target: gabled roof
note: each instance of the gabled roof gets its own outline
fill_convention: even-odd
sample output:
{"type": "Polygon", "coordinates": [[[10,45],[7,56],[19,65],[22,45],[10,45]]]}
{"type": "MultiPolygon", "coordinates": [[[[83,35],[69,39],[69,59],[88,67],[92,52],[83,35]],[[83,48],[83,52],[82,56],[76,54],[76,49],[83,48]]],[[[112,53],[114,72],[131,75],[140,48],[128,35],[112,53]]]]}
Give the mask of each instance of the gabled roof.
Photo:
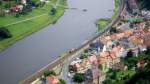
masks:
{"type": "Polygon", "coordinates": [[[131,42],[137,45],[143,44],[144,40],[142,37],[138,36],[131,36],[129,39],[131,42]]]}
{"type": "Polygon", "coordinates": [[[58,84],[59,82],[59,80],[54,76],[50,76],[46,77],[47,81],[47,84],[58,84]]]}

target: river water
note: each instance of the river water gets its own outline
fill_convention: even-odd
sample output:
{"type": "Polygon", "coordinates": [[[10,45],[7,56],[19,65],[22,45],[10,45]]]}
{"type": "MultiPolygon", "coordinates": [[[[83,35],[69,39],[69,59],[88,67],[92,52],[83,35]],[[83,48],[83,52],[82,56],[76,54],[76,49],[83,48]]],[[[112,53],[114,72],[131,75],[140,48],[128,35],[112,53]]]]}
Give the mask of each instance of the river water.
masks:
{"type": "Polygon", "coordinates": [[[79,47],[84,41],[90,38],[96,33],[97,29],[97,28],[94,23],[95,23],[97,19],[102,18],[106,18],[110,17],[113,13],[113,11],[108,11],[114,9],[114,0],[68,0],[68,6],[71,8],[77,8],[76,10],[71,9],[67,9],[63,16],[59,19],[57,23],[53,25],[50,25],[39,31],[19,41],[1,53],[0,54],[0,84],[15,84],[19,83],[19,81],[25,78],[34,73],[44,66],[58,58],[60,54],[68,50],[68,49],[75,48],[79,47]],[[88,11],[83,11],[81,10],[85,9],[88,11]]]}

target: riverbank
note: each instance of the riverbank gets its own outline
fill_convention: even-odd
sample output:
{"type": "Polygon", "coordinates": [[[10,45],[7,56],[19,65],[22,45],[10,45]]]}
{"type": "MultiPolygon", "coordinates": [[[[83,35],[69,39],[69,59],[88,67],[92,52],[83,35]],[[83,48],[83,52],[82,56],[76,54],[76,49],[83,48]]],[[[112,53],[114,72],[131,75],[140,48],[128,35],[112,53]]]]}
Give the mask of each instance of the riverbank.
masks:
{"type": "Polygon", "coordinates": [[[119,0],[115,0],[115,7],[113,11],[115,13],[110,17],[112,18],[106,18],[108,19],[103,18],[99,19],[96,23],[97,27],[98,27],[98,31],[100,31],[104,28],[110,23],[111,23],[113,19],[117,18],[119,10],[119,0]]]}
{"type": "Polygon", "coordinates": [[[53,24],[54,23],[62,16],[65,11],[65,7],[63,7],[67,5],[66,0],[60,0],[58,4],[56,0],[51,0],[50,2],[46,3],[44,7],[40,8],[32,9],[34,10],[26,15],[22,16],[18,18],[15,18],[14,15],[9,15],[4,17],[0,17],[1,21],[0,19],[0,26],[6,26],[6,27],[10,32],[12,34],[12,38],[5,39],[0,41],[0,51],[4,50],[6,48],[15,43],[19,40],[22,39],[27,36],[32,34],[33,33],[38,31],[43,28],[49,24],[53,24]],[[57,11],[55,15],[49,15],[51,8],[52,10],[53,5],[56,5],[56,2],[58,6],[57,7],[57,11]]]}
{"type": "MultiPolygon", "coordinates": [[[[61,57],[50,63],[44,67],[33,74],[25,79],[25,80],[22,81],[22,84],[25,84],[33,82],[33,81],[42,76],[44,71],[47,70],[51,70],[55,67],[66,62],[68,62],[68,58],[69,59],[76,56],[78,54],[82,52],[83,52],[83,50],[87,49],[89,47],[89,43],[90,44],[98,39],[100,35],[101,35],[108,30],[120,20],[119,15],[118,17],[114,19],[111,23],[111,24],[108,25],[107,28],[102,30],[102,32],[101,32],[97,35],[90,39],[85,43],[76,49],[71,53],[66,54],[62,54],[61,57]]],[[[123,8],[124,4],[122,1],[123,4],[120,5],[119,8],[123,8]]],[[[123,9],[119,10],[122,11],[122,10],[123,9]]]]}

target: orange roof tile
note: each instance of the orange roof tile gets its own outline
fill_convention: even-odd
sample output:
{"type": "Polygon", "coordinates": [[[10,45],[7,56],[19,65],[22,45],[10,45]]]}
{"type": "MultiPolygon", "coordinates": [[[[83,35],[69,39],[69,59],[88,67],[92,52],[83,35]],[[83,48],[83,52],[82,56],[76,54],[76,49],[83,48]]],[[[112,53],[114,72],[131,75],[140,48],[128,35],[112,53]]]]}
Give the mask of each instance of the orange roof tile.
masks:
{"type": "Polygon", "coordinates": [[[124,32],[125,36],[129,37],[130,36],[133,34],[133,30],[127,30],[125,31],[124,32]]]}
{"type": "Polygon", "coordinates": [[[139,36],[131,36],[129,39],[131,42],[138,45],[139,44],[143,44],[144,40],[144,39],[139,36]]]}
{"type": "Polygon", "coordinates": [[[48,82],[47,84],[58,84],[59,82],[59,80],[54,76],[50,76],[46,77],[46,78],[48,82]]]}

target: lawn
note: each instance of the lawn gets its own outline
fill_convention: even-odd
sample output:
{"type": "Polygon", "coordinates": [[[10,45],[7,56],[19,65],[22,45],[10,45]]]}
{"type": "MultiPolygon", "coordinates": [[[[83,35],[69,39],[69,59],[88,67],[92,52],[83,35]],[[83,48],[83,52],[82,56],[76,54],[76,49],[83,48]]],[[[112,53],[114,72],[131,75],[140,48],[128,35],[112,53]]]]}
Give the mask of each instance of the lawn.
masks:
{"type": "MultiPolygon", "coordinates": [[[[51,23],[51,24],[57,21],[60,16],[62,16],[65,10],[65,8],[61,6],[59,6],[57,7],[57,11],[55,15],[49,15],[50,11],[51,7],[52,9],[52,4],[55,4],[56,2],[56,0],[51,0],[51,2],[47,3],[44,7],[40,8],[32,9],[34,10],[26,15],[24,15],[18,18],[15,18],[14,15],[9,15],[4,17],[0,17],[1,21],[0,19],[0,26],[6,26],[9,31],[10,31],[13,36],[12,38],[5,39],[0,41],[0,48],[1,50],[4,49],[9,46],[13,44],[17,41],[25,37],[26,36],[27,36],[43,28],[47,25],[51,23]],[[34,18],[32,19],[18,23],[13,25],[9,25],[9,24],[13,24],[12,23],[28,19],[30,18],[34,18]],[[39,17],[36,16],[41,16],[39,17]],[[37,17],[35,18],[32,17],[37,17]],[[10,26],[7,26],[8,25],[10,26]]],[[[59,4],[62,5],[66,5],[65,0],[61,0],[59,4]]]]}
{"type": "Polygon", "coordinates": [[[98,27],[98,31],[99,31],[106,27],[110,22],[116,18],[117,18],[119,9],[119,0],[115,0],[115,4],[114,13],[111,17],[112,18],[106,19],[99,19],[96,23],[96,24],[98,27]]]}
{"type": "Polygon", "coordinates": [[[100,30],[106,27],[110,22],[110,20],[108,19],[99,19],[96,24],[98,26],[98,30],[100,30]]]}

